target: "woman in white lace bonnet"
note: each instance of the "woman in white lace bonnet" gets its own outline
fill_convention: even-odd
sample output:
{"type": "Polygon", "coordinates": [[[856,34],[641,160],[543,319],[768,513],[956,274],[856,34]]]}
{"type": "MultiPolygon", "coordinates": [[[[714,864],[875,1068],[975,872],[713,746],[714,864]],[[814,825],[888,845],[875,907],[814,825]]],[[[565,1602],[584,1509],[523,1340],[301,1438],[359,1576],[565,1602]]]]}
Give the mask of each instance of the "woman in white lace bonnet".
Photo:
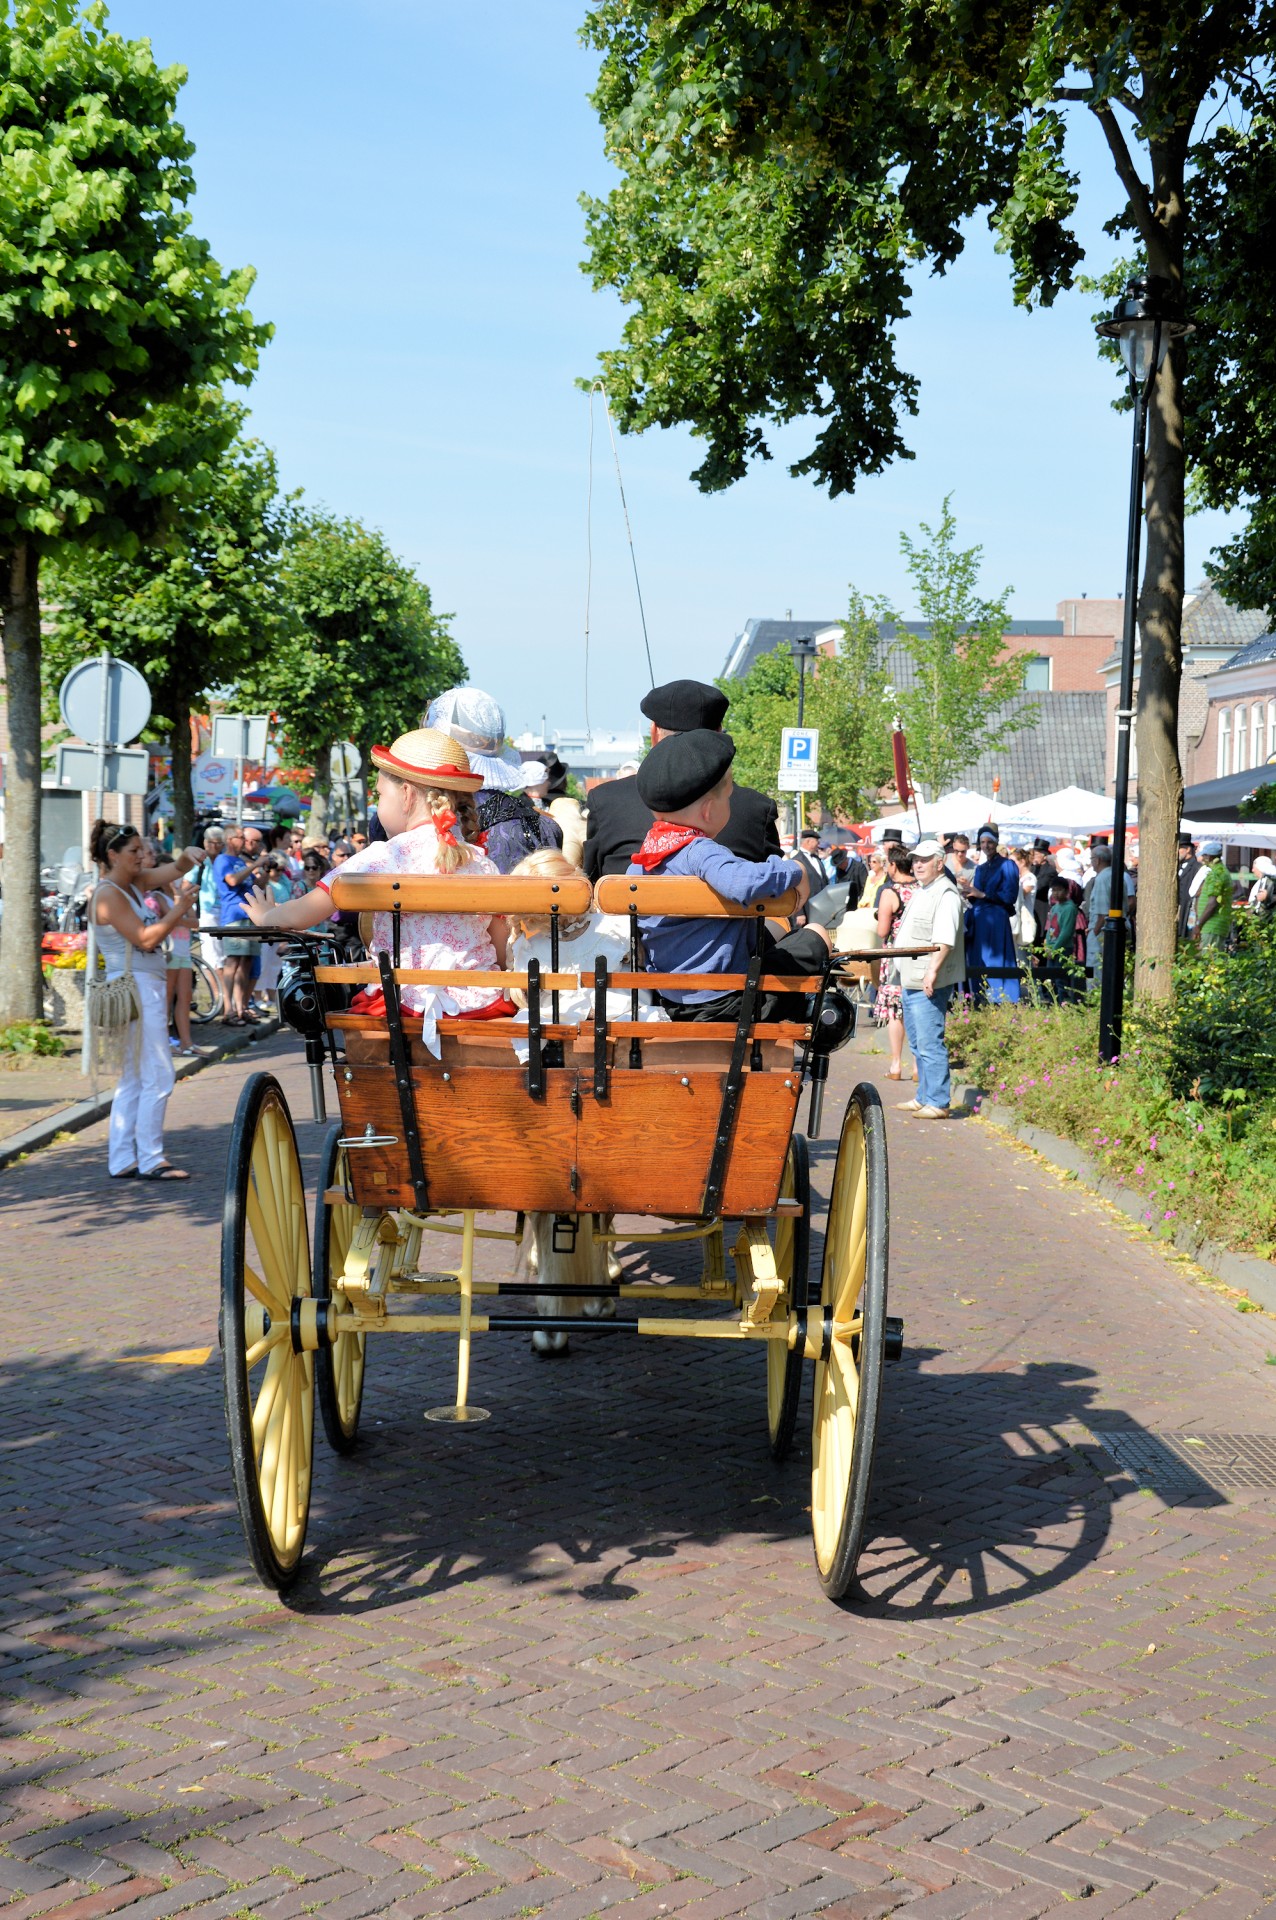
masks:
{"type": "Polygon", "coordinates": [[[475,796],[482,848],[502,873],[508,873],[528,854],[542,847],[562,848],[562,829],[549,815],[538,810],[524,789],[547,776],[544,765],[522,762],[506,741],[505,715],[497,700],[479,688],[464,686],[447,690],[432,700],[421,724],[443,731],[465,748],[472,770],[482,776],[483,786],[475,796]]]}

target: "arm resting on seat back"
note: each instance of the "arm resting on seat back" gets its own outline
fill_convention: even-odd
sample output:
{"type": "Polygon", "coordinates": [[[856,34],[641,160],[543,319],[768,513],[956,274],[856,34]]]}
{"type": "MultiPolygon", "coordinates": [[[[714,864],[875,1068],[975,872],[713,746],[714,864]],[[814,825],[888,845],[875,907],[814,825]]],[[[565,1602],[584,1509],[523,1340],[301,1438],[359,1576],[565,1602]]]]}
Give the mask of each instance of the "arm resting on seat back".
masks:
{"type": "Polygon", "coordinates": [[[702,879],[678,876],[631,877],[619,874],[602,877],[596,887],[596,904],[602,913],[624,915],[634,905],[641,915],[680,918],[747,918],[768,917],[786,919],[793,913],[799,897],[795,888],[776,898],[756,900],[748,906],[720,894],[702,879]]]}

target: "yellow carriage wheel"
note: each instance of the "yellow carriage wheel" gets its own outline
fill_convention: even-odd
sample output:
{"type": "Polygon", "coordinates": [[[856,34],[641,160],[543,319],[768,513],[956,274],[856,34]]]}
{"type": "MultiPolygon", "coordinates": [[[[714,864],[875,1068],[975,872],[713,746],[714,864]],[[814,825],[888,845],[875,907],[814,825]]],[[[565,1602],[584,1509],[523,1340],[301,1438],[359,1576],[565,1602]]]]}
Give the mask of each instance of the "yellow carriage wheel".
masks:
{"type": "MultiPolygon", "coordinates": [[[[343,1127],[334,1123],[321,1150],[314,1238],[313,1289],[316,1299],[334,1301],[340,1310],[346,1303],[341,1288],[346,1258],[361,1209],[351,1200],[326,1201],[325,1195],[334,1190],[349,1192],[347,1154],[338,1144],[343,1127]]],[[[367,1335],[348,1332],[338,1334],[335,1344],[321,1347],[316,1355],[316,1386],[325,1434],[331,1446],[339,1453],[350,1453],[356,1444],[365,1377],[367,1335]]]]}
{"type": "Polygon", "coordinates": [[[875,1088],[861,1082],[850,1095],[841,1130],[825,1242],[820,1305],[822,1328],[811,1313],[812,1328],[824,1345],[815,1369],[812,1438],[812,1525],[815,1556],[821,1584],[831,1598],[841,1598],[852,1584],[863,1538],[870,1489],[885,1351],[889,1214],[884,1114],[875,1088]]]}
{"type": "MultiPolygon", "coordinates": [[[[798,1200],[802,1206],[801,1216],[778,1216],[775,1232],[775,1268],[785,1287],[783,1300],[776,1305],[775,1314],[782,1317],[789,1309],[803,1309],[807,1306],[810,1239],[810,1203],[809,1158],[806,1137],[794,1133],[782,1178],[780,1198],[798,1200]]],[[[802,1348],[791,1350],[781,1341],[766,1342],[768,1432],[772,1457],[781,1462],[791,1450],[797,1419],[803,1368],[802,1348]]]]}
{"type": "Polygon", "coordinates": [[[313,1354],[299,1350],[299,1303],[310,1295],[311,1282],[305,1196],[295,1135],[284,1094],[273,1076],[257,1072],[245,1084],[237,1108],[229,1150],[221,1257],[221,1313],[226,1421],[239,1510],[254,1567],[264,1584],[283,1590],[297,1575],[304,1545],[310,1505],[314,1412],[313,1354]]]}

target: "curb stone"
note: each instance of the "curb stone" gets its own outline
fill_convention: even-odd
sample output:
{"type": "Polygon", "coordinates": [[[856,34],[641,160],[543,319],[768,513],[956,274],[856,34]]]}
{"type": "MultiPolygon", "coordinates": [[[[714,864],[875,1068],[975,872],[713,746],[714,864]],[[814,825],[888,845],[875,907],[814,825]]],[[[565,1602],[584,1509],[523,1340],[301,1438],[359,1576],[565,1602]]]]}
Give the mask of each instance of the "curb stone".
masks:
{"type": "MultiPolygon", "coordinates": [[[[1095,1160],[1076,1144],[1022,1120],[1013,1109],[990,1102],[982,1090],[969,1084],[956,1087],[956,1103],[1028,1145],[1049,1163],[1073,1175],[1085,1186],[1145,1228],[1144,1214],[1149,1204],[1146,1197],[1101,1172],[1095,1160]]],[[[1239,1254],[1194,1232],[1186,1225],[1175,1232],[1172,1245],[1215,1278],[1247,1294],[1267,1311],[1276,1313],[1276,1264],[1255,1257],[1239,1254]]]]}
{"type": "MultiPolygon", "coordinates": [[[[114,1095],[113,1089],[55,1111],[21,1131],[0,1141],[0,1171],[25,1154],[49,1145],[59,1134],[80,1132],[108,1115],[114,1095]]],[[[261,1022],[251,1030],[227,1035],[215,1050],[201,1057],[174,1061],[177,1079],[190,1077],[277,1032],[282,1022],[276,1017],[261,1022]]]]}

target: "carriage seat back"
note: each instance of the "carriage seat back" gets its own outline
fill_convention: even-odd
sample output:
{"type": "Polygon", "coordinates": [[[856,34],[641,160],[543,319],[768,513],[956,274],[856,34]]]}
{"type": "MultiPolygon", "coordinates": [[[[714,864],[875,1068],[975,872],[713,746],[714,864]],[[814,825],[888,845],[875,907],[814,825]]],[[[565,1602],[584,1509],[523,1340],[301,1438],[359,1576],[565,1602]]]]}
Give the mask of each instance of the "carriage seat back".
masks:
{"type": "Polygon", "coordinates": [[[747,906],[726,898],[701,879],[687,876],[632,877],[625,875],[608,875],[599,879],[593,895],[598,909],[605,914],[625,915],[634,907],[641,916],[687,918],[727,917],[757,919],[788,919],[797,910],[797,890],[747,906]]]}
{"type": "Polygon", "coordinates": [[[558,878],[506,875],[469,875],[462,869],[452,874],[387,876],[357,874],[346,876],[339,871],[331,878],[331,895],[335,908],[349,912],[382,911],[465,913],[492,915],[520,914],[577,915],[590,911],[593,893],[589,880],[582,874],[558,878]]]}

